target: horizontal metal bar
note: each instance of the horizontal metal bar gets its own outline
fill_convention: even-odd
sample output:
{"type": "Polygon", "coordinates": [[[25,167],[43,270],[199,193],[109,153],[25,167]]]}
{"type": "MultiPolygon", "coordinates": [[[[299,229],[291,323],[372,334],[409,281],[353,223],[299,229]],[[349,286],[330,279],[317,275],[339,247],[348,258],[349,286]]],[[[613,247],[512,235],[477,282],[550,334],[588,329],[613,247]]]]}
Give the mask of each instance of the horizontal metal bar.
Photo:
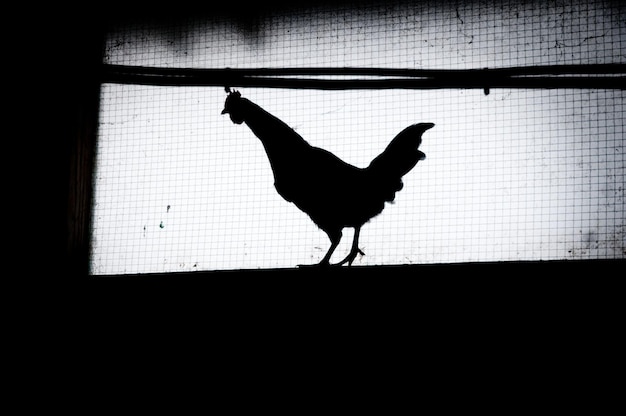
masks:
{"type": "Polygon", "coordinates": [[[578,74],[621,74],[626,75],[626,63],[614,63],[610,64],[556,65],[547,65],[537,66],[471,69],[467,70],[457,69],[440,70],[348,67],[331,68],[327,67],[277,68],[233,68],[215,69],[193,68],[172,68],[118,65],[102,65],[106,72],[125,72],[158,75],[180,76],[187,75],[204,76],[228,74],[242,76],[281,76],[300,75],[317,76],[332,75],[341,76],[350,75],[421,77],[430,77],[477,73],[487,73],[513,75],[528,75],[551,74],[555,75],[578,74]]]}
{"type": "Polygon", "coordinates": [[[113,65],[102,65],[101,82],[110,83],[170,86],[213,86],[283,88],[332,90],[363,89],[394,89],[491,88],[581,88],[626,89],[626,64],[602,64],[598,65],[565,65],[485,69],[449,70],[391,69],[379,68],[276,68],[230,69],[163,68],[113,65]],[[328,77],[344,77],[344,79],[333,79],[328,77]],[[368,78],[347,78],[360,76],[368,78]]]}

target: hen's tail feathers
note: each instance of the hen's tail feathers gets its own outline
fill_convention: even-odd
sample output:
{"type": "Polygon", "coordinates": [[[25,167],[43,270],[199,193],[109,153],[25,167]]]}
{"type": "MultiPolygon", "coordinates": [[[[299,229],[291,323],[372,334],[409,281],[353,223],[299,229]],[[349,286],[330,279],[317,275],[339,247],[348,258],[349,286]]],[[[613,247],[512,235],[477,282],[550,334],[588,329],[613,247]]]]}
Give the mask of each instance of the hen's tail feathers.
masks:
{"type": "Polygon", "coordinates": [[[401,178],[411,170],[416,165],[418,161],[425,159],[426,155],[418,149],[422,141],[421,136],[427,130],[435,126],[433,123],[419,123],[408,127],[401,132],[394,138],[383,152],[372,161],[367,169],[371,172],[376,181],[380,186],[379,190],[383,195],[385,201],[393,201],[396,192],[402,189],[403,186],[401,178]]]}

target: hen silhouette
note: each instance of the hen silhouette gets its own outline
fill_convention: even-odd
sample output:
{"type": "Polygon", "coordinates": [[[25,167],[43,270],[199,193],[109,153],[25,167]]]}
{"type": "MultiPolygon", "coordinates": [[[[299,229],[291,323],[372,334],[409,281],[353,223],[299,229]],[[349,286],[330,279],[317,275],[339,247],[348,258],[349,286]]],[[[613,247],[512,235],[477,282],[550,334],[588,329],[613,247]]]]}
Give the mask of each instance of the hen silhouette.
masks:
{"type": "Polygon", "coordinates": [[[235,125],[245,123],[262,142],[273,171],[275,188],[284,199],[295,204],[299,209],[308,214],[314,223],[328,235],[331,245],[321,262],[312,266],[330,266],[330,258],[341,240],[343,227],[353,227],[355,231],[351,249],[347,257],[331,266],[351,265],[358,254],[365,255],[358,247],[360,229],[365,223],[383,211],[386,202],[393,202],[396,193],[403,188],[402,178],[421,160],[425,159],[425,154],[418,150],[423,132],[433,127],[434,123],[418,123],[405,128],[393,139],[384,151],[365,168],[352,166],[326,150],[312,146],[286,124],[254,103],[227,87],[228,94],[222,114],[228,114],[235,125]]]}

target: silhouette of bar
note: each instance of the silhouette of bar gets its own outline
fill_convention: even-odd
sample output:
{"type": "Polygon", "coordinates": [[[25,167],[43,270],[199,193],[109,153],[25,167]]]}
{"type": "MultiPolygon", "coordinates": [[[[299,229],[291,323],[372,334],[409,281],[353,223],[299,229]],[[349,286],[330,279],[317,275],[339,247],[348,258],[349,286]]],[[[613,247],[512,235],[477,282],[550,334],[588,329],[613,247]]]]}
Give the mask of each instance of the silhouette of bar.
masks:
{"type": "Polygon", "coordinates": [[[107,83],[171,86],[216,86],[335,90],[360,89],[417,89],[474,88],[487,90],[491,88],[581,88],[626,89],[626,64],[570,65],[556,65],[527,67],[493,68],[461,70],[388,69],[382,68],[269,68],[235,69],[159,68],[154,67],[106,65],[102,66],[100,81],[107,83]],[[343,77],[335,80],[331,77],[343,77]]]}

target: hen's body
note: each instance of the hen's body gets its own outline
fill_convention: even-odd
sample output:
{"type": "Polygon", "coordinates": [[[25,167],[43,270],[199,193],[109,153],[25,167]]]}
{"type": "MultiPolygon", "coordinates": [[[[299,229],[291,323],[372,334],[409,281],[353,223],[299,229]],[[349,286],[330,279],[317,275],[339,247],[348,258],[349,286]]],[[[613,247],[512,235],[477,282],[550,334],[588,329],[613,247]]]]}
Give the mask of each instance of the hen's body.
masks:
{"type": "Polygon", "coordinates": [[[238,93],[231,93],[227,99],[224,113],[230,113],[232,121],[240,125],[244,121],[263,144],[273,171],[276,189],[281,196],[309,215],[318,226],[327,233],[332,245],[320,265],[328,265],[331,255],[341,239],[343,227],[355,227],[355,236],[351,253],[339,265],[352,262],[358,253],[358,237],[361,226],[383,210],[385,202],[393,201],[396,192],[403,187],[401,177],[426,156],[417,149],[421,141],[421,133],[434,125],[430,123],[417,124],[409,127],[396,136],[385,151],[366,168],[362,169],[346,163],[328,151],[312,146],[286,124],[247,99],[241,98],[238,93]]]}

